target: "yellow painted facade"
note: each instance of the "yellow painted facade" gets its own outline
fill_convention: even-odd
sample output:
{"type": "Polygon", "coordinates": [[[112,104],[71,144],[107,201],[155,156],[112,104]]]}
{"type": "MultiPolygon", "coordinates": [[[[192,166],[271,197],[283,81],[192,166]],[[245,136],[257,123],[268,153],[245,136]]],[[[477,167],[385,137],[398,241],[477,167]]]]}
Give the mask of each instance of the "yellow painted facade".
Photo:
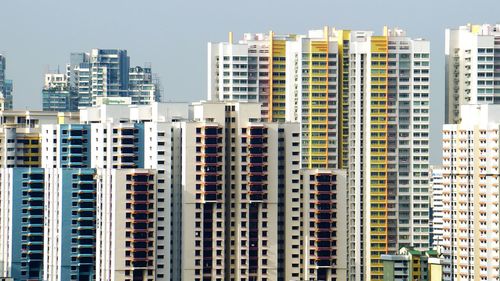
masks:
{"type": "Polygon", "coordinates": [[[411,255],[411,263],[412,261],[411,270],[412,280],[421,280],[422,271],[421,264],[421,256],[417,255],[411,255]]]}
{"type": "Polygon", "coordinates": [[[349,145],[348,141],[349,135],[349,62],[349,52],[350,30],[337,30],[338,46],[338,70],[339,76],[338,86],[339,100],[339,107],[338,123],[339,129],[338,164],[338,168],[343,169],[348,169],[348,161],[349,145]]]}
{"type": "Polygon", "coordinates": [[[442,264],[438,263],[429,263],[429,276],[428,280],[431,281],[442,281],[443,279],[443,273],[442,264]]]}
{"type": "Polygon", "coordinates": [[[57,115],[57,120],[58,124],[66,124],[76,122],[80,121],[79,120],[79,112],[58,112],[57,115]]]}
{"type": "Polygon", "coordinates": [[[307,126],[308,138],[308,168],[329,168],[328,161],[328,63],[329,43],[327,37],[326,40],[309,41],[309,52],[307,55],[307,74],[303,78],[303,82],[307,82],[307,95],[308,111],[307,116],[308,122],[302,126],[307,126]]]}
{"type": "Polygon", "coordinates": [[[271,31],[270,34],[270,49],[269,72],[269,121],[278,122],[285,122],[285,111],[286,107],[285,103],[286,99],[286,39],[276,39],[271,31]]]}
{"type": "Polygon", "coordinates": [[[474,34],[479,34],[481,27],[481,25],[471,25],[471,32],[474,34]]]}
{"type": "Polygon", "coordinates": [[[17,158],[18,165],[26,167],[40,167],[41,163],[41,140],[39,134],[29,134],[31,135],[19,136],[15,139],[18,144],[22,144],[22,147],[17,148],[18,150],[22,150],[22,154],[20,154],[17,158]]]}
{"type": "Polygon", "coordinates": [[[370,217],[370,254],[371,266],[370,271],[371,273],[370,280],[383,280],[383,265],[380,259],[380,255],[388,253],[388,188],[387,184],[388,166],[388,142],[387,138],[388,134],[388,84],[388,40],[387,36],[375,36],[371,38],[370,93],[370,110],[369,114],[370,122],[370,167],[371,171],[370,178],[370,207],[369,211],[370,217]]]}
{"type": "Polygon", "coordinates": [[[58,124],[64,124],[66,120],[65,117],[66,116],[59,115],[58,118],[58,124]]]}

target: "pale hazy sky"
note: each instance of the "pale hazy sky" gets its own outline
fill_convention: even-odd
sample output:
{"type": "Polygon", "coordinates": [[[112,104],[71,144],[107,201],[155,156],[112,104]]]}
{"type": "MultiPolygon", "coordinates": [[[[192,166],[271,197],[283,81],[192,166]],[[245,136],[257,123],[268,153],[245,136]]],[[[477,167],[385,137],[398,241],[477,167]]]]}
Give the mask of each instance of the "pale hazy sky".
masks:
{"type": "Polygon", "coordinates": [[[373,30],[380,34],[384,25],[400,27],[407,30],[408,36],[425,38],[431,40],[431,163],[439,163],[441,154],[441,138],[440,133],[444,111],[444,29],[469,23],[497,23],[500,19],[500,2],[496,0],[429,0],[411,1],[399,0],[357,1],[353,0],[331,1],[221,0],[188,1],[172,0],[90,0],[84,1],[64,0],[0,0],[0,52],[7,57],[7,79],[14,79],[14,108],[40,109],[43,75],[48,67],[54,69],[69,62],[69,53],[75,51],[88,51],[92,48],[116,48],[127,49],[133,65],[141,65],[145,62],[152,62],[153,71],[160,75],[164,88],[165,100],[184,101],[193,101],[206,98],[206,46],[208,41],[226,41],[228,31],[233,31],[236,39],[246,32],[304,33],[311,29],[318,29],[326,25],[347,29],[358,29],[373,30]]]}

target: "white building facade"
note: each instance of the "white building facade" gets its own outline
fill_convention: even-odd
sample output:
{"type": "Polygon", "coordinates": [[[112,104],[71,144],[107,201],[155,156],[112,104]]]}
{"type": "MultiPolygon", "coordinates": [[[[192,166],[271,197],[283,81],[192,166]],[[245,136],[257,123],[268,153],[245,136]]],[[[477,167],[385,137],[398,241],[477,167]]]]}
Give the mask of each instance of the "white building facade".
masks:
{"type": "Polygon", "coordinates": [[[446,109],[445,124],[452,124],[460,122],[460,105],[467,104],[500,103],[500,24],[491,24],[475,25],[469,24],[461,27],[446,30],[445,52],[446,58],[446,88],[445,105],[446,109]]]}
{"type": "Polygon", "coordinates": [[[443,202],[443,170],[441,166],[434,166],[430,168],[430,190],[431,194],[430,201],[430,210],[431,214],[430,227],[430,246],[435,247],[441,246],[443,239],[443,213],[444,209],[443,202]]]}
{"type": "Polygon", "coordinates": [[[308,279],[325,280],[346,279],[347,261],[341,258],[346,255],[346,234],[345,173],[332,170],[301,170],[300,157],[300,129],[298,123],[274,123],[262,122],[260,105],[256,103],[216,102],[193,104],[193,121],[182,123],[182,157],[183,163],[182,192],[182,280],[202,280],[208,278],[215,280],[300,280],[308,279]]]}
{"type": "Polygon", "coordinates": [[[499,278],[499,241],[500,237],[499,216],[499,148],[499,137],[500,105],[462,105],[461,110],[461,124],[444,124],[443,129],[443,250],[445,259],[443,271],[444,280],[494,280],[499,278]]]}
{"type": "Polygon", "coordinates": [[[350,35],[349,60],[349,166],[348,170],[349,188],[348,198],[349,206],[349,267],[351,280],[380,280],[383,276],[383,267],[379,255],[397,251],[400,245],[412,245],[417,249],[426,250],[429,245],[429,188],[428,179],[429,157],[429,67],[429,41],[409,38],[404,31],[396,28],[391,30],[385,28],[383,36],[376,36],[372,32],[352,31],[350,35]]]}

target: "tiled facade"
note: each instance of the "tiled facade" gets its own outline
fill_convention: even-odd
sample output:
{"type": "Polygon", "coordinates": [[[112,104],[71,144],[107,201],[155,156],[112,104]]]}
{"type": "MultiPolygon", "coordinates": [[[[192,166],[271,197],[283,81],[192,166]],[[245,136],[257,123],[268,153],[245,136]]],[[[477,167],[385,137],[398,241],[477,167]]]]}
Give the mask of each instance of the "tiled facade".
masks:
{"type": "Polygon", "coordinates": [[[447,124],[443,126],[443,226],[442,243],[445,262],[443,273],[444,280],[491,280],[498,279],[500,275],[499,270],[500,261],[498,254],[500,250],[499,213],[499,147],[499,136],[500,105],[462,105],[461,110],[461,117],[465,117],[460,124],[447,124]]]}

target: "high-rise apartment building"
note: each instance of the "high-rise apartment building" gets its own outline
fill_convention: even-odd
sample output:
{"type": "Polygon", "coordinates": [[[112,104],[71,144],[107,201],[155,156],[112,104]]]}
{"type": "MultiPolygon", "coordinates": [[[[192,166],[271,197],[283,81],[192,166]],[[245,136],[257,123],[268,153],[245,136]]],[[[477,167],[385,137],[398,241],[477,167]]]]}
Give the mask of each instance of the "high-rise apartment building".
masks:
{"type": "Polygon", "coordinates": [[[160,101],[161,96],[160,91],[159,79],[154,77],[154,75],[152,72],[151,67],[141,67],[137,66],[129,69],[129,90],[127,95],[131,98],[131,104],[144,105],[151,104],[157,101],[160,101]]]}
{"type": "Polygon", "coordinates": [[[64,113],[37,111],[15,111],[7,110],[5,111],[0,111],[0,167],[6,168],[21,167],[39,167],[41,162],[41,153],[42,155],[40,136],[42,124],[61,124],[78,122],[78,113],[64,113]]]}
{"type": "Polygon", "coordinates": [[[44,214],[43,253],[43,280],[95,280],[97,275],[95,271],[96,255],[96,225],[97,221],[96,208],[97,203],[105,203],[97,201],[96,170],[87,168],[48,168],[43,170],[45,178],[44,193],[45,197],[44,214]]]}
{"type": "Polygon", "coordinates": [[[12,94],[13,88],[13,84],[12,80],[7,80],[5,75],[6,69],[6,61],[5,57],[1,53],[0,56],[0,109],[5,110],[7,110],[12,109],[13,105],[13,99],[12,94]]]}
{"type": "Polygon", "coordinates": [[[429,156],[429,102],[430,50],[428,40],[410,38],[401,29],[385,30],[383,35],[377,36],[369,31],[339,30],[326,27],[322,30],[314,30],[305,35],[247,35],[237,44],[232,44],[232,34],[228,43],[209,43],[209,100],[249,100],[263,102],[263,115],[272,116],[271,120],[281,120],[266,100],[258,99],[263,95],[249,94],[249,89],[254,90],[249,77],[261,77],[260,72],[250,75],[250,69],[262,70],[262,77],[269,76],[271,60],[273,76],[281,78],[270,83],[272,92],[285,87],[284,120],[301,123],[301,167],[306,168],[348,169],[349,249],[349,278],[357,280],[382,278],[383,271],[380,254],[395,253],[400,246],[411,245],[420,250],[426,250],[429,245],[429,184],[428,180],[429,156]],[[240,74],[246,78],[243,88],[238,86],[240,74]],[[270,44],[271,38],[281,38],[280,44],[270,44]],[[250,66],[249,60],[254,61],[257,66],[250,66]],[[259,57],[249,59],[250,54],[259,57]]]}
{"type": "Polygon", "coordinates": [[[307,168],[332,168],[347,169],[349,161],[349,104],[350,82],[350,54],[351,30],[338,30],[334,28],[325,27],[321,30],[310,30],[307,35],[296,35],[295,40],[287,42],[286,95],[286,120],[302,123],[302,167],[307,168]]]}
{"type": "Polygon", "coordinates": [[[349,141],[349,117],[350,77],[350,50],[351,30],[337,30],[338,58],[338,67],[337,65],[338,73],[337,77],[338,93],[338,125],[337,123],[338,131],[338,169],[349,169],[349,150],[350,146],[349,141]]]}
{"type": "Polygon", "coordinates": [[[430,234],[430,240],[429,242],[431,247],[438,247],[442,244],[443,234],[443,171],[442,167],[438,166],[434,166],[430,168],[430,234]]]}
{"type": "Polygon", "coordinates": [[[92,49],[90,53],[71,53],[70,62],[67,66],[65,74],[55,73],[46,74],[45,83],[43,91],[43,108],[47,111],[76,111],[80,108],[94,106],[102,104],[125,104],[142,105],[151,104],[160,100],[161,89],[159,79],[152,74],[151,67],[130,67],[130,60],[126,50],[106,49],[92,49]]]}
{"type": "Polygon", "coordinates": [[[97,176],[97,212],[100,224],[97,228],[96,240],[98,244],[96,254],[96,280],[168,280],[169,271],[166,276],[158,276],[157,268],[170,265],[158,259],[158,247],[156,243],[161,236],[158,236],[156,223],[158,219],[156,210],[158,209],[157,191],[159,187],[155,176],[158,171],[145,169],[101,169],[97,176]]]}
{"type": "Polygon", "coordinates": [[[7,160],[1,171],[0,200],[0,275],[17,279],[76,280],[248,280],[343,280],[347,278],[347,193],[345,172],[331,169],[301,169],[300,146],[300,124],[287,122],[273,123],[263,119],[259,103],[213,101],[196,103],[190,106],[180,103],[141,105],[103,105],[81,109],[78,122],[71,113],[2,112],[3,127],[16,129],[2,139],[7,160]],[[24,140],[27,132],[30,140],[24,140]]]}
{"type": "Polygon", "coordinates": [[[285,246],[287,255],[287,274],[284,280],[347,280],[348,276],[347,245],[347,180],[345,171],[337,170],[313,169],[303,169],[300,176],[300,192],[287,190],[285,195],[287,202],[285,231],[286,235],[285,245],[293,245],[289,247],[285,246]],[[302,231],[303,238],[302,247],[295,247],[299,242],[295,237],[300,236],[302,231]],[[300,207],[300,213],[294,211],[296,207],[300,207]],[[300,264],[298,268],[294,262],[300,264]],[[295,277],[299,274],[300,278],[295,277]]]}
{"type": "Polygon", "coordinates": [[[44,242],[44,206],[45,202],[44,181],[44,171],[40,168],[22,168],[1,168],[0,202],[1,206],[0,211],[0,220],[1,224],[0,239],[0,257],[2,268],[0,268],[0,275],[13,278],[15,280],[43,280],[44,242]]]}
{"type": "Polygon", "coordinates": [[[294,42],[287,42],[286,81],[286,120],[301,123],[301,159],[303,168],[330,168],[334,169],[338,167],[338,160],[339,138],[338,131],[339,117],[338,113],[339,97],[338,76],[339,48],[338,37],[339,31],[326,27],[322,30],[312,30],[306,35],[298,35],[294,42]]]}
{"type": "Polygon", "coordinates": [[[39,280],[43,279],[44,239],[44,205],[46,201],[44,171],[40,167],[42,152],[40,140],[40,129],[43,124],[52,123],[70,123],[75,121],[75,114],[69,114],[50,112],[24,111],[0,111],[0,172],[1,176],[0,193],[0,242],[0,276],[11,277],[15,280],[39,280]]]}
{"type": "MultiPolygon", "coordinates": [[[[180,157],[179,132],[173,125],[173,120],[183,120],[188,118],[188,105],[184,103],[161,104],[156,103],[146,106],[104,105],[81,110],[80,124],[46,125],[42,127],[42,166],[46,168],[57,168],[67,172],[95,169],[94,176],[97,180],[97,205],[102,207],[95,209],[97,218],[104,224],[96,226],[96,239],[104,244],[96,249],[100,254],[95,257],[95,265],[99,267],[95,272],[96,278],[106,280],[112,276],[113,280],[124,280],[136,278],[167,280],[171,280],[171,263],[176,261],[171,252],[181,241],[176,227],[171,226],[172,217],[180,215],[173,210],[174,198],[174,188],[180,181],[180,160],[173,157],[180,157]],[[134,212],[142,214],[136,216],[139,222],[148,219],[155,225],[139,231],[137,243],[128,238],[135,236],[133,220],[123,226],[116,225],[115,220],[126,221],[135,218],[134,212]],[[147,190],[135,190],[133,182],[130,190],[124,188],[129,180],[127,174],[133,178],[146,173],[155,180],[148,180],[147,190]],[[146,201],[153,206],[142,211],[136,208],[143,208],[146,201]],[[121,205],[121,197],[131,201],[125,205],[121,205]],[[106,234],[111,230],[118,233],[113,237],[106,234]],[[127,207],[138,210],[127,214],[127,207]],[[108,204],[119,209],[107,209],[108,204]],[[118,238],[121,244],[113,244],[118,238]],[[145,233],[154,231],[154,236],[145,233]],[[120,214],[110,218],[110,214],[120,214]],[[127,258],[121,260],[117,255],[127,258]],[[139,238],[142,234],[148,237],[139,238]],[[139,262],[147,259],[146,263],[139,262]]],[[[53,192],[59,192],[55,184],[53,192]]]]}
{"type": "Polygon", "coordinates": [[[61,74],[59,73],[51,73],[45,75],[45,82],[44,87],[42,91],[43,109],[45,111],[55,111],[60,112],[69,111],[73,112],[78,111],[78,95],[76,91],[72,91],[69,84],[68,77],[66,73],[61,74]]]}
{"type": "Polygon", "coordinates": [[[461,122],[457,124],[444,124],[443,129],[443,239],[442,243],[445,260],[443,280],[494,280],[499,278],[499,252],[500,248],[499,217],[499,156],[500,105],[471,105],[461,105],[460,112],[461,122]]]}
{"type": "Polygon", "coordinates": [[[250,101],[262,103],[262,114],[265,119],[275,121],[289,121],[302,123],[302,139],[301,144],[303,168],[327,168],[334,169],[338,167],[337,151],[339,146],[337,121],[338,115],[338,88],[337,84],[338,54],[339,50],[337,36],[344,34],[340,31],[324,27],[326,29],[310,31],[308,35],[277,35],[272,32],[268,34],[244,34],[243,40],[233,43],[231,32],[229,42],[209,43],[208,48],[208,100],[250,101]]]}
{"type": "Polygon", "coordinates": [[[77,93],[78,99],[78,108],[87,107],[92,106],[91,85],[91,73],[90,58],[88,53],[83,53],[70,53],[70,61],[68,74],[67,74],[69,82],[69,88],[73,91],[77,93]]]}
{"type": "Polygon", "coordinates": [[[246,101],[262,103],[262,114],[265,119],[272,121],[285,121],[285,102],[286,54],[286,42],[294,39],[294,35],[276,35],[272,31],[267,34],[262,33],[252,34],[248,33],[244,35],[243,39],[234,44],[233,39],[233,34],[229,32],[229,42],[208,43],[208,100],[246,101]]]}
{"type": "Polygon", "coordinates": [[[412,39],[399,29],[385,29],[383,35],[379,36],[370,32],[350,31],[349,60],[349,166],[348,170],[349,188],[348,194],[349,210],[349,252],[350,280],[381,280],[383,276],[383,267],[380,258],[382,254],[395,253],[401,245],[412,245],[419,250],[427,250],[429,243],[429,185],[428,181],[429,153],[429,42],[422,39],[412,39]]]}
{"type": "Polygon", "coordinates": [[[279,220],[278,211],[284,199],[279,193],[284,191],[291,183],[293,172],[298,179],[300,166],[298,153],[294,158],[291,151],[299,149],[298,124],[263,123],[260,119],[260,105],[256,103],[232,103],[215,102],[209,103],[195,104],[193,108],[193,121],[182,124],[183,156],[183,172],[182,185],[186,192],[182,199],[183,244],[182,248],[182,280],[248,280],[257,279],[278,280],[279,234],[279,220]]]}
{"type": "Polygon", "coordinates": [[[127,50],[109,49],[92,49],[89,55],[89,60],[91,71],[91,85],[90,92],[92,100],[92,105],[96,105],[98,100],[103,98],[126,97],[128,92],[129,78],[130,59],[127,54],[127,50]]]}
{"type": "Polygon", "coordinates": [[[78,78],[78,73],[76,73],[76,70],[81,67],[86,67],[85,63],[86,64],[88,64],[90,59],[89,54],[90,53],[80,52],[73,52],[71,53],[70,54],[70,61],[66,69],[67,75],[70,80],[70,86],[74,88],[77,86],[78,80],[73,78],[78,78]]]}
{"type": "Polygon", "coordinates": [[[467,104],[500,103],[500,24],[492,24],[474,25],[468,24],[468,25],[446,30],[445,52],[446,58],[446,88],[445,105],[446,111],[445,120],[445,124],[452,124],[460,122],[460,105],[467,104]]]}
{"type": "Polygon", "coordinates": [[[182,280],[344,280],[347,275],[346,245],[346,199],[345,173],[331,170],[301,170],[300,159],[300,128],[298,123],[270,123],[262,121],[260,104],[254,103],[220,102],[206,102],[193,105],[193,121],[182,123],[182,150],[183,170],[182,184],[184,191],[182,199],[182,280]]]}

